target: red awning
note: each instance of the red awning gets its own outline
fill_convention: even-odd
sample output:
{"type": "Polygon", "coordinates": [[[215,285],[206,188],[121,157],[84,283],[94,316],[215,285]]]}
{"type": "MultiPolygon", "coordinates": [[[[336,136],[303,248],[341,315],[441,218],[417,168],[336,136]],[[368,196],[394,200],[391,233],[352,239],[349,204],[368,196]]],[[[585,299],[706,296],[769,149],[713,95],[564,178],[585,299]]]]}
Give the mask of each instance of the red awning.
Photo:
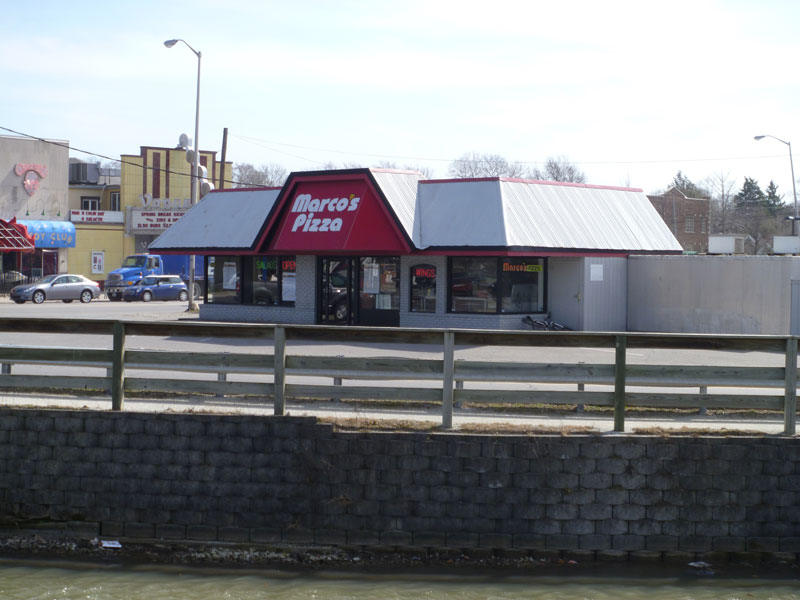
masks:
{"type": "Polygon", "coordinates": [[[16,216],[9,221],[0,219],[0,252],[7,252],[11,251],[22,252],[32,252],[35,250],[34,245],[34,238],[28,234],[26,227],[16,222],[16,216]]]}

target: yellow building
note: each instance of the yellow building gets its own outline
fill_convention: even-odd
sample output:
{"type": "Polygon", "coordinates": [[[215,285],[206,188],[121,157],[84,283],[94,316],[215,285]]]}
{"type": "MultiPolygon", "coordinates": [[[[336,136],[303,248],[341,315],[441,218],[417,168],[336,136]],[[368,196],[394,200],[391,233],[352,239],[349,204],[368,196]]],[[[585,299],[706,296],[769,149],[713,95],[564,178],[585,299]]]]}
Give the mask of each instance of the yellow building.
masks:
{"type": "Polygon", "coordinates": [[[75,227],[76,235],[75,247],[68,249],[69,272],[80,274],[101,282],[105,280],[107,272],[115,268],[124,257],[123,249],[124,237],[124,213],[121,209],[120,190],[120,167],[102,167],[98,164],[82,162],[76,159],[70,159],[69,178],[69,218],[75,227]]]}
{"type": "MultiPolygon", "coordinates": [[[[103,283],[108,273],[118,267],[126,256],[137,253],[146,253],[151,242],[161,233],[180,218],[191,206],[191,168],[185,149],[142,146],[138,155],[122,154],[119,172],[108,180],[102,178],[102,168],[99,180],[88,163],[86,181],[80,181],[81,167],[71,167],[69,204],[71,220],[76,228],[76,247],[70,249],[68,258],[71,272],[80,273],[103,283]],[[76,175],[73,183],[73,169],[76,175]]],[[[200,151],[200,164],[208,169],[207,179],[220,188],[220,164],[216,159],[216,152],[200,151]]],[[[229,182],[232,177],[232,163],[226,161],[222,179],[229,182]]]]}
{"type": "MultiPolygon", "coordinates": [[[[146,252],[153,240],[182,216],[191,207],[191,164],[187,159],[187,151],[181,148],[167,148],[142,146],[138,155],[122,155],[121,188],[122,209],[125,213],[125,242],[126,254],[146,252]]],[[[207,169],[207,179],[219,188],[221,163],[216,160],[216,152],[200,151],[200,164],[207,169]]],[[[232,177],[232,163],[226,162],[224,166],[223,180],[230,181],[232,177]]]]}

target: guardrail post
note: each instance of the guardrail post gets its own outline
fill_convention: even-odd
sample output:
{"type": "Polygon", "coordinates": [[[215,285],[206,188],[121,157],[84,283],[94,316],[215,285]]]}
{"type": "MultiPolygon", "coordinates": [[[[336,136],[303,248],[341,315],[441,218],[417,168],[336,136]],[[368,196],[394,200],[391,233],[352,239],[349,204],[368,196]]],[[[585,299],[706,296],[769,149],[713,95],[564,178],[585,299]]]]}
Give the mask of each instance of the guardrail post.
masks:
{"type": "MultiPolygon", "coordinates": [[[[217,381],[220,382],[226,382],[227,380],[227,374],[224,372],[221,372],[217,373],[217,381]]],[[[215,395],[218,398],[222,398],[225,396],[223,393],[219,393],[215,395]]]]}
{"type": "Polygon", "coordinates": [[[615,379],[614,402],[614,431],[619,432],[624,432],[625,410],[625,390],[626,368],[626,336],[622,335],[617,335],[615,343],[615,379]]]}
{"type": "Polygon", "coordinates": [[[790,337],[786,343],[785,370],[785,391],[784,414],[784,431],[785,435],[796,435],[797,394],[796,390],[797,382],[797,361],[798,341],[798,337],[790,337]]]}
{"type": "Polygon", "coordinates": [[[124,407],[124,384],[125,340],[125,327],[122,322],[116,321],[113,325],[112,371],[111,380],[112,411],[122,411],[124,407]]]}
{"type": "Polygon", "coordinates": [[[454,374],[454,332],[445,330],[443,344],[443,373],[442,384],[443,388],[442,395],[442,427],[445,429],[452,429],[453,423],[454,374]]]}
{"type": "Polygon", "coordinates": [[[274,414],[282,417],[285,413],[285,355],[286,333],[285,328],[276,326],[273,333],[274,353],[274,414]]]}

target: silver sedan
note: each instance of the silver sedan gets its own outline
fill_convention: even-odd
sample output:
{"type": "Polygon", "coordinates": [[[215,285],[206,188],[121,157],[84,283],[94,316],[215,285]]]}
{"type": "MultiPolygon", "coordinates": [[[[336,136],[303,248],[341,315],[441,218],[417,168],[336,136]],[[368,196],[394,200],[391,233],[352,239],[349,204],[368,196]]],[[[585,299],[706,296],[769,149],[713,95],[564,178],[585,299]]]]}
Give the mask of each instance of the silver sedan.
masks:
{"type": "Polygon", "coordinates": [[[46,300],[61,300],[66,303],[76,300],[86,303],[100,296],[101,292],[99,285],[95,282],[81,275],[65,274],[47,275],[33,283],[18,285],[10,290],[10,297],[14,302],[21,304],[29,300],[36,304],[40,304],[46,300]]]}

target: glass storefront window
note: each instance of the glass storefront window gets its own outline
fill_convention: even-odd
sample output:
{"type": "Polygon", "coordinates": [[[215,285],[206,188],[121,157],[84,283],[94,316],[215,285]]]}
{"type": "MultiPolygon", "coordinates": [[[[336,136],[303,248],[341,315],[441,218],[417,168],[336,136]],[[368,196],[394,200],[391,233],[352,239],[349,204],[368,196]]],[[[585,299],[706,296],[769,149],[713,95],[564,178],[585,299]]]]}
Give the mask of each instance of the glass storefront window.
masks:
{"type": "Polygon", "coordinates": [[[399,259],[395,257],[362,257],[361,261],[361,288],[360,309],[365,310],[398,310],[400,302],[400,292],[398,282],[399,259]]]}
{"type": "Polygon", "coordinates": [[[411,303],[410,310],[413,312],[425,312],[436,313],[436,266],[428,264],[413,265],[410,270],[410,293],[411,303]]]}
{"type": "Polygon", "coordinates": [[[505,258],[501,260],[500,275],[500,304],[502,313],[536,313],[544,311],[544,298],[542,281],[543,271],[542,259],[522,258],[505,258]]]}
{"type": "Polygon", "coordinates": [[[281,273],[281,302],[286,305],[294,305],[296,298],[296,258],[293,256],[280,257],[281,273]]]}
{"type": "Polygon", "coordinates": [[[58,273],[58,250],[45,250],[37,247],[33,253],[25,253],[21,254],[20,265],[20,271],[25,275],[34,279],[37,279],[47,275],[58,273]]]}
{"type": "Polygon", "coordinates": [[[212,303],[242,304],[241,288],[241,256],[214,256],[208,258],[207,279],[207,302],[212,303]]]}
{"type": "Polygon", "coordinates": [[[451,312],[480,313],[497,313],[497,300],[496,296],[497,278],[497,258],[462,257],[451,258],[450,283],[451,312]]]}
{"type": "Polygon", "coordinates": [[[467,313],[515,313],[524,314],[545,312],[544,277],[544,258],[516,258],[452,257],[449,262],[450,284],[449,294],[450,300],[450,312],[467,313]]]}
{"type": "Polygon", "coordinates": [[[294,257],[258,256],[252,259],[252,272],[249,287],[245,295],[248,303],[267,305],[293,305],[295,298],[295,278],[296,262],[294,257]]]}

